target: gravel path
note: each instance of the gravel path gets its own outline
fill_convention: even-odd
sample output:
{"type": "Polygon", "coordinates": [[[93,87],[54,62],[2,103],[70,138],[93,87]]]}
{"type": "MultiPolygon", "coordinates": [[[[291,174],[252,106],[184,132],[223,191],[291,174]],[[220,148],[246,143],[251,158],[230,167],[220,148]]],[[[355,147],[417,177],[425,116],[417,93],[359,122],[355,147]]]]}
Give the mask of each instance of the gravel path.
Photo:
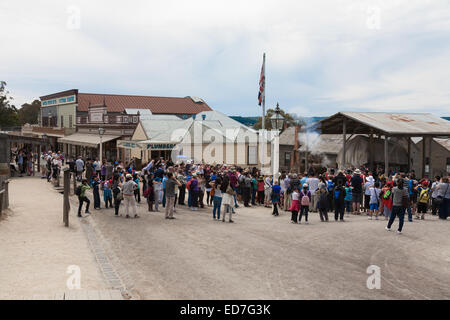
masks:
{"type": "Polygon", "coordinates": [[[165,220],[163,212],[149,214],[146,210],[146,203],[141,203],[138,208],[141,219],[128,219],[114,217],[113,209],[103,209],[93,214],[96,226],[134,280],[134,295],[146,299],[450,299],[450,223],[428,215],[425,221],[406,222],[403,235],[385,231],[385,220],[369,221],[366,216],[350,216],[345,223],[336,222],[321,223],[317,214],[311,214],[309,225],[294,225],[289,223],[290,213],[284,212],[278,217],[273,217],[268,208],[239,208],[232,224],[213,221],[210,207],[193,213],[184,207],[175,214],[177,220],[165,220]],[[365,271],[370,264],[381,267],[381,290],[369,290],[366,286],[368,275],[365,271]]]}
{"type": "Polygon", "coordinates": [[[23,177],[13,179],[9,185],[10,195],[10,208],[0,222],[0,299],[29,299],[35,296],[50,296],[58,292],[67,291],[66,282],[70,275],[66,273],[68,265],[79,265],[81,272],[81,289],[88,290],[104,290],[107,286],[88,243],[86,236],[81,227],[79,219],[72,215],[69,228],[65,228],[62,221],[62,208],[63,202],[62,195],[55,191],[51,184],[38,178],[23,177]]]}

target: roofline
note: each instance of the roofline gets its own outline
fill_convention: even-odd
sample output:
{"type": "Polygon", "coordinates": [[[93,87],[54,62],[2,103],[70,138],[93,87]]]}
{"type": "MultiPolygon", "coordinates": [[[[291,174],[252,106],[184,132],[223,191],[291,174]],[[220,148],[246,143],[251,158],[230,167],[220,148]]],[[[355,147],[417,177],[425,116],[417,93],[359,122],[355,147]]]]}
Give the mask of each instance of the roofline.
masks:
{"type": "MultiPolygon", "coordinates": [[[[397,112],[393,113],[385,112],[339,112],[329,117],[321,120],[315,125],[309,127],[311,128],[315,127],[317,129],[318,125],[325,121],[339,116],[343,116],[349,118],[354,121],[367,126],[375,129],[386,135],[392,136],[399,135],[405,135],[410,137],[433,136],[446,136],[450,137],[449,132],[437,132],[418,134],[413,134],[409,132],[388,132],[380,128],[368,124],[357,119],[348,113],[357,113],[361,114],[366,113],[364,114],[370,113],[375,114],[373,113],[380,114],[402,114],[406,115],[410,114],[419,115],[428,115],[435,116],[430,113],[403,113],[397,112]]],[[[441,117],[437,117],[441,119],[441,117]]]]}
{"type": "Polygon", "coordinates": [[[41,101],[44,100],[60,97],[66,96],[71,94],[73,95],[77,95],[78,93],[78,89],[71,89],[67,90],[51,94],[42,96],[39,97],[41,101]]]}
{"type": "MultiPolygon", "coordinates": [[[[192,99],[188,97],[190,96],[184,97],[177,97],[159,96],[149,96],[143,95],[125,94],[119,94],[101,93],[90,93],[80,92],[77,94],[82,95],[88,95],[111,96],[126,96],[139,97],[156,98],[160,98],[179,99],[192,99]]],[[[207,104],[203,98],[202,99],[204,102],[204,104],[207,104]]]]}

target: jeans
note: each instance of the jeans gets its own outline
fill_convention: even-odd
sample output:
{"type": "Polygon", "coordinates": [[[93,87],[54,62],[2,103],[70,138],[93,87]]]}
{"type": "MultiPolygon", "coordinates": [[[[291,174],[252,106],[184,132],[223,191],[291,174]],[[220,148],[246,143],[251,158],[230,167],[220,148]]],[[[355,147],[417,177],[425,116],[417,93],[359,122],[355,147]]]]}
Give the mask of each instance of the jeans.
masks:
{"type": "Polygon", "coordinates": [[[181,187],[180,185],[179,191],[179,195],[178,204],[180,205],[184,205],[185,198],[185,194],[186,188],[185,190],[185,185],[184,183],[181,187]]]}
{"type": "MultiPolygon", "coordinates": [[[[346,200],[344,201],[345,211],[348,213],[352,212],[352,207],[351,202],[350,200],[346,200]]],[[[334,205],[334,202],[333,203],[334,205]]]]}
{"type": "Polygon", "coordinates": [[[305,215],[305,221],[308,222],[308,214],[309,206],[303,206],[302,204],[299,217],[299,221],[301,222],[303,214],[305,215]]]}
{"type": "Polygon", "coordinates": [[[86,202],[86,207],[85,211],[86,213],[90,211],[89,210],[90,200],[85,196],[80,196],[79,199],[79,204],[78,215],[81,215],[81,213],[83,202],[86,202]]]}
{"type": "Polygon", "coordinates": [[[408,214],[408,221],[411,222],[413,221],[412,215],[412,211],[411,206],[408,206],[407,210],[408,214]]]}
{"type": "Polygon", "coordinates": [[[251,195],[251,203],[254,207],[256,204],[256,198],[257,190],[252,188],[251,195]]]}
{"type": "Polygon", "coordinates": [[[388,223],[387,227],[390,229],[396,217],[398,216],[399,220],[399,226],[398,231],[402,231],[403,226],[404,222],[405,208],[404,208],[400,206],[393,206],[391,216],[388,223]]]}
{"type": "Polygon", "coordinates": [[[278,203],[276,202],[274,202],[273,205],[273,213],[271,214],[275,215],[279,215],[278,210],[278,206],[277,208],[278,203]]]}
{"type": "Polygon", "coordinates": [[[343,203],[336,200],[335,201],[335,219],[337,222],[338,218],[342,221],[344,220],[344,205],[343,203]]]}
{"type": "Polygon", "coordinates": [[[115,199],[114,201],[115,215],[117,216],[119,213],[119,209],[121,201],[122,200],[119,200],[115,199]]]}
{"type": "Polygon", "coordinates": [[[213,218],[216,219],[216,211],[217,213],[217,219],[220,219],[220,212],[222,200],[222,197],[213,196],[213,206],[214,204],[213,211],[213,218]]]}

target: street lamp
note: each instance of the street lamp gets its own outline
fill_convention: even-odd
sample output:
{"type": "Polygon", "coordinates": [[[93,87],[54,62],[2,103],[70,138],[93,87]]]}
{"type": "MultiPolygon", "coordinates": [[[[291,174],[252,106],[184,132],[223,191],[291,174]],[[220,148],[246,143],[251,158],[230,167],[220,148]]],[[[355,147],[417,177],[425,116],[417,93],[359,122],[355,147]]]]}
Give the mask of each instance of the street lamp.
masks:
{"type": "Polygon", "coordinates": [[[105,132],[105,129],[101,127],[97,130],[99,131],[100,141],[100,153],[99,160],[101,166],[102,163],[102,137],[105,132]]]}
{"type": "Polygon", "coordinates": [[[274,180],[277,180],[279,176],[279,130],[281,130],[283,126],[284,122],[284,118],[281,114],[281,111],[279,107],[279,104],[277,103],[275,111],[275,113],[271,116],[270,120],[272,125],[272,129],[273,129],[277,130],[273,138],[273,174],[274,180]]]}
{"type": "Polygon", "coordinates": [[[46,153],[47,149],[47,142],[48,136],[44,133],[43,135],[42,133],[42,138],[44,142],[44,150],[46,153]]]}
{"type": "Polygon", "coordinates": [[[281,114],[281,108],[280,110],[279,105],[278,102],[275,111],[276,112],[272,115],[270,119],[272,126],[273,129],[277,130],[277,131],[282,129],[284,122],[284,118],[281,114]]]}

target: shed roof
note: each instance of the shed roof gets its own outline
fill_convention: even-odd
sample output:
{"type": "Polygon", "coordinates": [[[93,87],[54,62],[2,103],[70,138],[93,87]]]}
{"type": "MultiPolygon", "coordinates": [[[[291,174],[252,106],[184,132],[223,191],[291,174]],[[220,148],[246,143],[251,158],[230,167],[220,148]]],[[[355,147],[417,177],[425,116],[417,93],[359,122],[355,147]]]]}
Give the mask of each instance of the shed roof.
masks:
{"type": "Polygon", "coordinates": [[[343,127],[343,119],[347,120],[346,126],[347,128],[347,133],[364,134],[370,133],[370,128],[376,133],[392,135],[397,135],[420,136],[424,135],[441,136],[446,137],[450,136],[450,122],[446,120],[433,115],[429,113],[396,113],[374,112],[340,112],[330,117],[322,120],[317,124],[316,128],[320,130],[323,134],[338,134],[342,133],[343,127]]]}

